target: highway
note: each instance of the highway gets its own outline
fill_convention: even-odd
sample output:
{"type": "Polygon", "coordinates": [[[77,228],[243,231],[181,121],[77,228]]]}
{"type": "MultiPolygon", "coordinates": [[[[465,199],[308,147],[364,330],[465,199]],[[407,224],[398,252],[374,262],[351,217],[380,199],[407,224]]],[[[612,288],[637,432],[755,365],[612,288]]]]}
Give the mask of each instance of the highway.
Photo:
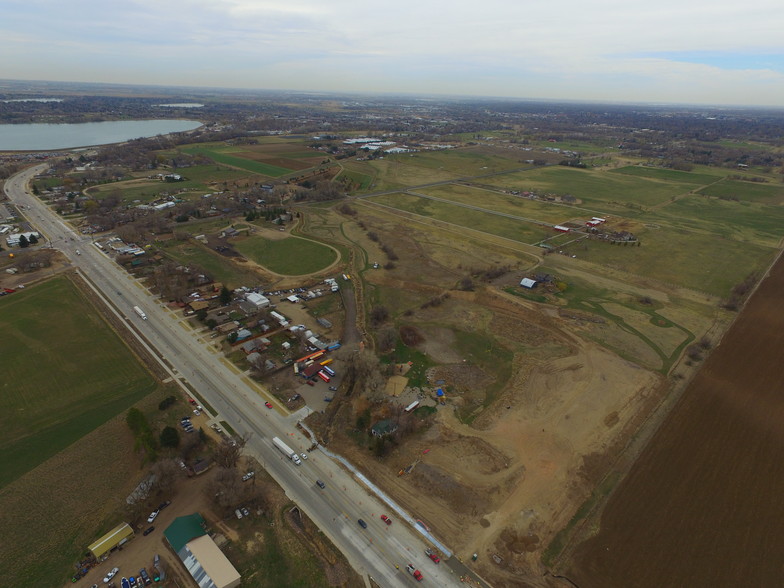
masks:
{"type": "Polygon", "coordinates": [[[312,444],[296,427],[296,416],[265,408],[263,398],[245,382],[241,373],[228,363],[207,343],[200,341],[195,332],[180,324],[179,317],[163,305],[93,243],[91,237],[78,234],[43,203],[26,190],[28,181],[48,167],[44,164],[24,170],[6,181],[5,192],[52,247],[62,251],[103,297],[113,311],[124,318],[132,332],[150,347],[153,355],[164,358],[174,378],[184,380],[240,435],[249,437],[244,452],[256,458],[292,499],[337,546],[356,570],[385,587],[418,585],[405,570],[406,564],[411,563],[424,574],[424,583],[430,586],[457,586],[461,584],[458,576],[445,562],[435,565],[423,552],[429,545],[419,533],[395,515],[394,511],[376,498],[343,466],[320,451],[311,452],[301,466],[296,466],[272,445],[271,438],[277,435],[296,451],[303,452],[312,444]],[[136,304],[145,311],[149,320],[144,320],[131,310],[136,304]],[[380,520],[380,514],[389,514],[395,521],[389,527],[380,520]],[[316,478],[327,483],[323,490],[315,485],[316,478]],[[369,527],[362,529],[356,521],[361,518],[369,527]]]}

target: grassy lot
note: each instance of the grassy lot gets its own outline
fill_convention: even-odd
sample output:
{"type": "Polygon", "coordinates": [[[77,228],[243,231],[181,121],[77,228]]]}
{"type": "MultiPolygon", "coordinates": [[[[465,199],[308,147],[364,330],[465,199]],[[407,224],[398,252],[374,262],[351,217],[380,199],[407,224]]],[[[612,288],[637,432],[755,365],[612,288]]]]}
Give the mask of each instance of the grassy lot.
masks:
{"type": "Polygon", "coordinates": [[[570,194],[582,200],[582,206],[599,212],[607,210],[627,214],[634,210],[663,203],[676,196],[687,193],[696,188],[694,183],[654,180],[647,178],[601,171],[583,170],[557,166],[535,169],[525,172],[516,173],[485,179],[486,183],[509,189],[549,192],[561,195],[570,194]]]}
{"type": "Polygon", "coordinates": [[[737,199],[743,202],[755,202],[765,204],[780,204],[784,203],[784,186],[762,183],[749,182],[730,180],[724,180],[715,184],[706,187],[700,190],[701,194],[718,197],[718,198],[737,199]]]}
{"type": "Polygon", "coordinates": [[[358,185],[358,188],[353,192],[361,192],[367,190],[371,185],[373,178],[369,175],[359,172],[350,170],[344,167],[343,171],[339,174],[338,179],[345,177],[349,178],[354,183],[358,185]]]}
{"type": "Polygon", "coordinates": [[[743,244],[712,234],[689,233],[677,229],[661,228],[634,230],[643,245],[626,247],[595,241],[588,241],[576,245],[570,251],[583,260],[648,277],[667,283],[690,288],[725,298],[733,286],[739,283],[751,272],[760,270],[767,266],[775,253],[773,249],[749,243],[743,244]]]}
{"type": "Polygon", "coordinates": [[[627,166],[610,171],[613,173],[653,179],[670,181],[687,184],[707,185],[720,179],[714,175],[689,172],[660,168],[647,167],[641,166],[627,166]]]}
{"type": "Polygon", "coordinates": [[[162,245],[162,249],[168,257],[184,265],[196,265],[204,269],[213,279],[226,285],[230,288],[259,284],[259,277],[250,269],[236,263],[202,245],[190,242],[169,241],[162,245]]]}
{"type": "Polygon", "coordinates": [[[561,223],[578,216],[580,212],[578,208],[538,201],[462,185],[451,184],[449,185],[417,190],[421,193],[456,202],[468,204],[508,214],[537,220],[553,224],[561,223]]]}
{"type": "Polygon", "coordinates": [[[333,249],[316,242],[294,237],[290,237],[280,240],[268,240],[260,236],[237,239],[233,244],[244,256],[273,272],[284,275],[302,275],[317,272],[332,264],[337,258],[337,254],[333,249]]]}
{"type": "Polygon", "coordinates": [[[691,195],[679,199],[659,209],[654,213],[645,213],[638,218],[642,221],[666,224],[670,226],[715,233],[742,242],[749,242],[776,247],[784,234],[784,207],[763,205],[746,201],[739,202],[691,195]]]}
{"type": "Polygon", "coordinates": [[[122,342],[81,296],[74,285],[64,277],[59,277],[4,298],[0,306],[0,322],[4,335],[0,341],[0,353],[4,364],[3,410],[0,414],[0,488],[18,478],[124,410],[155,389],[156,381],[139,364],[122,342]]]}
{"type": "Polygon", "coordinates": [[[253,173],[270,177],[278,177],[289,173],[293,170],[235,156],[228,153],[233,148],[186,147],[183,151],[190,154],[200,154],[210,158],[217,163],[219,163],[248,171],[253,173]]]}
{"type": "Polygon", "coordinates": [[[533,244],[550,235],[552,231],[539,225],[499,216],[407,194],[391,194],[369,198],[369,201],[388,206],[419,215],[443,221],[500,236],[523,243],[533,244]]]}

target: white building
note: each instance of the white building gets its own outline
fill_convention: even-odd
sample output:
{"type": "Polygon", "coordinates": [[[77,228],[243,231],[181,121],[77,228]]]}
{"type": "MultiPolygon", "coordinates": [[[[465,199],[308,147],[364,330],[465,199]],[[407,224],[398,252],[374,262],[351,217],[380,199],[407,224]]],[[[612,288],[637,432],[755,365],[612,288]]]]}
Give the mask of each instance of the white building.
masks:
{"type": "Polygon", "coordinates": [[[269,299],[262,295],[254,292],[249,292],[251,293],[247,293],[245,297],[247,301],[253,304],[258,308],[262,308],[269,307],[270,303],[269,299]]]}
{"type": "Polygon", "coordinates": [[[29,241],[33,235],[36,239],[40,239],[41,237],[39,233],[34,231],[30,232],[18,233],[10,235],[6,240],[9,247],[14,247],[19,245],[21,237],[23,236],[29,241]]]}

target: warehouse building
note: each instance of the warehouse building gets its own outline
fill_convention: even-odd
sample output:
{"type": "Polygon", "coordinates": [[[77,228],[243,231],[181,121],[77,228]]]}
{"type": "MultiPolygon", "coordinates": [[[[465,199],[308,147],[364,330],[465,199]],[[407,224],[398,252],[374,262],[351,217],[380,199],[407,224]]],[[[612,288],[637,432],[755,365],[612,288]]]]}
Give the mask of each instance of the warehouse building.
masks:
{"type": "Polygon", "coordinates": [[[241,576],[219,548],[205,530],[206,524],[202,516],[198,513],[179,517],[163,532],[167,541],[183,563],[185,567],[200,588],[234,588],[240,584],[241,576]]]}
{"type": "Polygon", "coordinates": [[[123,545],[134,536],[134,531],[128,523],[123,523],[102,537],[92,544],[88,546],[88,550],[92,553],[95,558],[99,560],[106,554],[115,548],[123,545]]]}

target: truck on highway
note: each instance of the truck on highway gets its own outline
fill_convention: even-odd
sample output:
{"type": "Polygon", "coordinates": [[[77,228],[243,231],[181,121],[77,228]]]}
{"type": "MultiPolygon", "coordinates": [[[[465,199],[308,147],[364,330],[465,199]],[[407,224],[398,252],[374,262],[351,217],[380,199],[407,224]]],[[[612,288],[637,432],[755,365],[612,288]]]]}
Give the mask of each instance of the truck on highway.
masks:
{"type": "Polygon", "coordinates": [[[138,306],[134,306],[133,309],[136,313],[138,315],[144,320],[147,320],[147,316],[143,310],[138,306]]]}
{"type": "Polygon", "coordinates": [[[297,465],[301,465],[301,460],[297,453],[295,452],[278,437],[273,437],[273,443],[276,447],[279,450],[290,459],[297,465]]]}

